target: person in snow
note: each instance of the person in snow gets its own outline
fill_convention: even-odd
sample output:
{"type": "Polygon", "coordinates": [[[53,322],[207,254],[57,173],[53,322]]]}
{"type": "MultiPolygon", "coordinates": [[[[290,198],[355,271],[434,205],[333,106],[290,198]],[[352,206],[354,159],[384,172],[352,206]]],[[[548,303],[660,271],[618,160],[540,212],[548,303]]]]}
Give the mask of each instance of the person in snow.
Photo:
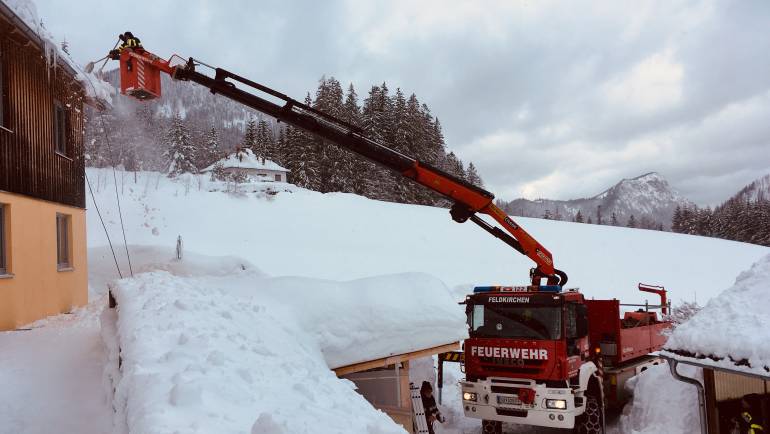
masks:
{"type": "Polygon", "coordinates": [[[420,391],[422,402],[429,431],[429,434],[434,434],[433,423],[438,420],[442,424],[445,419],[438,410],[435,399],[433,396],[433,390],[431,384],[427,381],[423,381],[420,391]]]}
{"type": "Polygon", "coordinates": [[[754,419],[751,413],[751,406],[749,401],[750,395],[746,395],[741,400],[741,412],[739,416],[733,419],[735,427],[734,432],[736,431],[741,434],[764,434],[764,428],[758,423],[759,421],[754,419]]]}

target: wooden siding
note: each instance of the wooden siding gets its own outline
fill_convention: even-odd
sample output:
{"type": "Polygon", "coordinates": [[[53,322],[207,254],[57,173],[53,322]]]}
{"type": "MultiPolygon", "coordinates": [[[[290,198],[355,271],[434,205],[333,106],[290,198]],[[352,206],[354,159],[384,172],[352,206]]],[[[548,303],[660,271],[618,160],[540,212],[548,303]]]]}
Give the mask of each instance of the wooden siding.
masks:
{"type": "Polygon", "coordinates": [[[83,128],[84,130],[83,92],[82,87],[62,65],[48,66],[39,42],[32,40],[5,16],[0,16],[0,60],[4,85],[4,97],[6,117],[5,129],[0,129],[0,190],[83,208],[85,204],[83,128]],[[65,108],[67,121],[67,157],[55,153],[54,101],[60,101],[65,108]]]}

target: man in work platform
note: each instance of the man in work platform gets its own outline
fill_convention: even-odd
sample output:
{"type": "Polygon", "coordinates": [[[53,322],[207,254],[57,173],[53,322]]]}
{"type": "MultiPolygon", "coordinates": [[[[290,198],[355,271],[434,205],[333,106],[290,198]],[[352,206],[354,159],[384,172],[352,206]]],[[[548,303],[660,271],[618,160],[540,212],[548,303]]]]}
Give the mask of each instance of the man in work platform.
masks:
{"type": "Polygon", "coordinates": [[[140,39],[134,36],[129,30],[124,33],[119,35],[119,38],[121,42],[119,47],[110,51],[110,58],[114,60],[118,60],[120,58],[120,54],[126,49],[139,50],[143,50],[143,48],[140,39]]]}

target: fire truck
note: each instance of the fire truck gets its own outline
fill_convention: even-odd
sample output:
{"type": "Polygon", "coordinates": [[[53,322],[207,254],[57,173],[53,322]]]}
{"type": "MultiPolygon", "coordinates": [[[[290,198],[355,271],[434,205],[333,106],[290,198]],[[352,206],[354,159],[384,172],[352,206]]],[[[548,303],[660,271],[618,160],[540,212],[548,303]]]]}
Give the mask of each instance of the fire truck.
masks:
{"type": "Polygon", "coordinates": [[[662,332],[671,325],[660,319],[654,309],[660,309],[664,315],[668,310],[665,288],[639,284],[639,290],[657,293],[661,298],[660,305],[625,305],[616,300],[589,300],[577,289],[564,289],[558,285],[506,287],[477,287],[464,301],[468,320],[469,338],[464,343],[464,360],[465,378],[461,383],[463,408],[466,416],[481,419],[484,433],[501,433],[503,422],[547,427],[571,429],[579,433],[604,433],[605,408],[620,408],[629,399],[624,386],[628,379],[660,361],[649,353],[659,349],[666,342],[662,332]],[[642,307],[635,311],[621,312],[626,308],[642,307]]]}
{"type": "MultiPolygon", "coordinates": [[[[615,300],[587,300],[578,290],[564,290],[568,275],[554,266],[552,254],[494,203],[494,194],[429,164],[398,152],[368,137],[362,129],[291,98],[264,85],[193,58],[185,59],[175,55],[166,60],[136,45],[114,50],[107,56],[120,62],[121,94],[145,101],[160,98],[162,94],[160,74],[164,72],[176,80],[193,82],[223,96],[333,143],[438,193],[451,200],[450,216],[460,224],[469,220],[536,263],[530,271],[530,285],[523,287],[479,287],[465,299],[470,338],[466,340],[464,357],[466,377],[462,383],[463,403],[466,416],[482,419],[485,432],[501,432],[502,421],[543,426],[573,428],[578,432],[603,433],[605,400],[610,403],[621,403],[623,381],[652,361],[646,354],[663,344],[659,332],[666,326],[651,312],[629,312],[621,321],[619,301],[615,300]],[[205,68],[213,72],[213,76],[199,72],[205,68]]],[[[86,67],[87,72],[93,69],[93,63],[86,67]]]]}

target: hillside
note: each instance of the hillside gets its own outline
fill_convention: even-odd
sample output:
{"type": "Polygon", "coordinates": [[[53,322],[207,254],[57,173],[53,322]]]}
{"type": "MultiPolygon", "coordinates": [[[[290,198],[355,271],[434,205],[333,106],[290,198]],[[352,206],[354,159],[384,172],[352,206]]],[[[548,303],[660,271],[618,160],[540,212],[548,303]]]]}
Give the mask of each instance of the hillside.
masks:
{"type": "Polygon", "coordinates": [[[625,226],[632,214],[637,222],[637,226],[653,228],[660,224],[667,230],[670,226],[674,211],[677,206],[687,206],[692,203],[682,196],[670,186],[666,179],[657,173],[651,172],[632,179],[624,179],[608,189],[590,198],[562,200],[539,199],[535,200],[519,199],[504,203],[504,208],[509,214],[533,217],[541,217],[547,212],[552,216],[559,216],[564,220],[572,220],[579,211],[586,221],[590,218],[593,223],[597,223],[597,214],[600,206],[603,224],[610,224],[612,214],[615,214],[619,225],[625,226]]]}
{"type": "MultiPolygon", "coordinates": [[[[270,276],[303,276],[322,279],[347,280],[391,273],[425,272],[464,292],[471,284],[519,284],[526,282],[531,262],[473,225],[453,223],[445,209],[376,201],[349,194],[336,193],[322,194],[279,183],[268,184],[277,194],[267,194],[255,185],[241,186],[238,193],[211,191],[233,188],[210,182],[205,176],[171,180],[158,173],[140,172],[135,179],[132,173],[118,172],[118,185],[128,241],[132,244],[174,246],[178,235],[182,237],[185,250],[210,255],[234,255],[248,260],[270,276]]],[[[588,296],[622,298],[631,302],[645,299],[635,292],[638,282],[666,285],[674,303],[696,297],[701,304],[732,283],[735,276],[769,250],[764,247],[735,242],[663,232],[525,218],[516,219],[553,253],[556,265],[570,275],[569,286],[581,287],[588,296]]],[[[120,227],[111,172],[106,169],[89,169],[88,174],[114,243],[120,243],[120,227]]],[[[90,246],[107,245],[103,230],[89,197],[88,231],[90,246]]]]}

